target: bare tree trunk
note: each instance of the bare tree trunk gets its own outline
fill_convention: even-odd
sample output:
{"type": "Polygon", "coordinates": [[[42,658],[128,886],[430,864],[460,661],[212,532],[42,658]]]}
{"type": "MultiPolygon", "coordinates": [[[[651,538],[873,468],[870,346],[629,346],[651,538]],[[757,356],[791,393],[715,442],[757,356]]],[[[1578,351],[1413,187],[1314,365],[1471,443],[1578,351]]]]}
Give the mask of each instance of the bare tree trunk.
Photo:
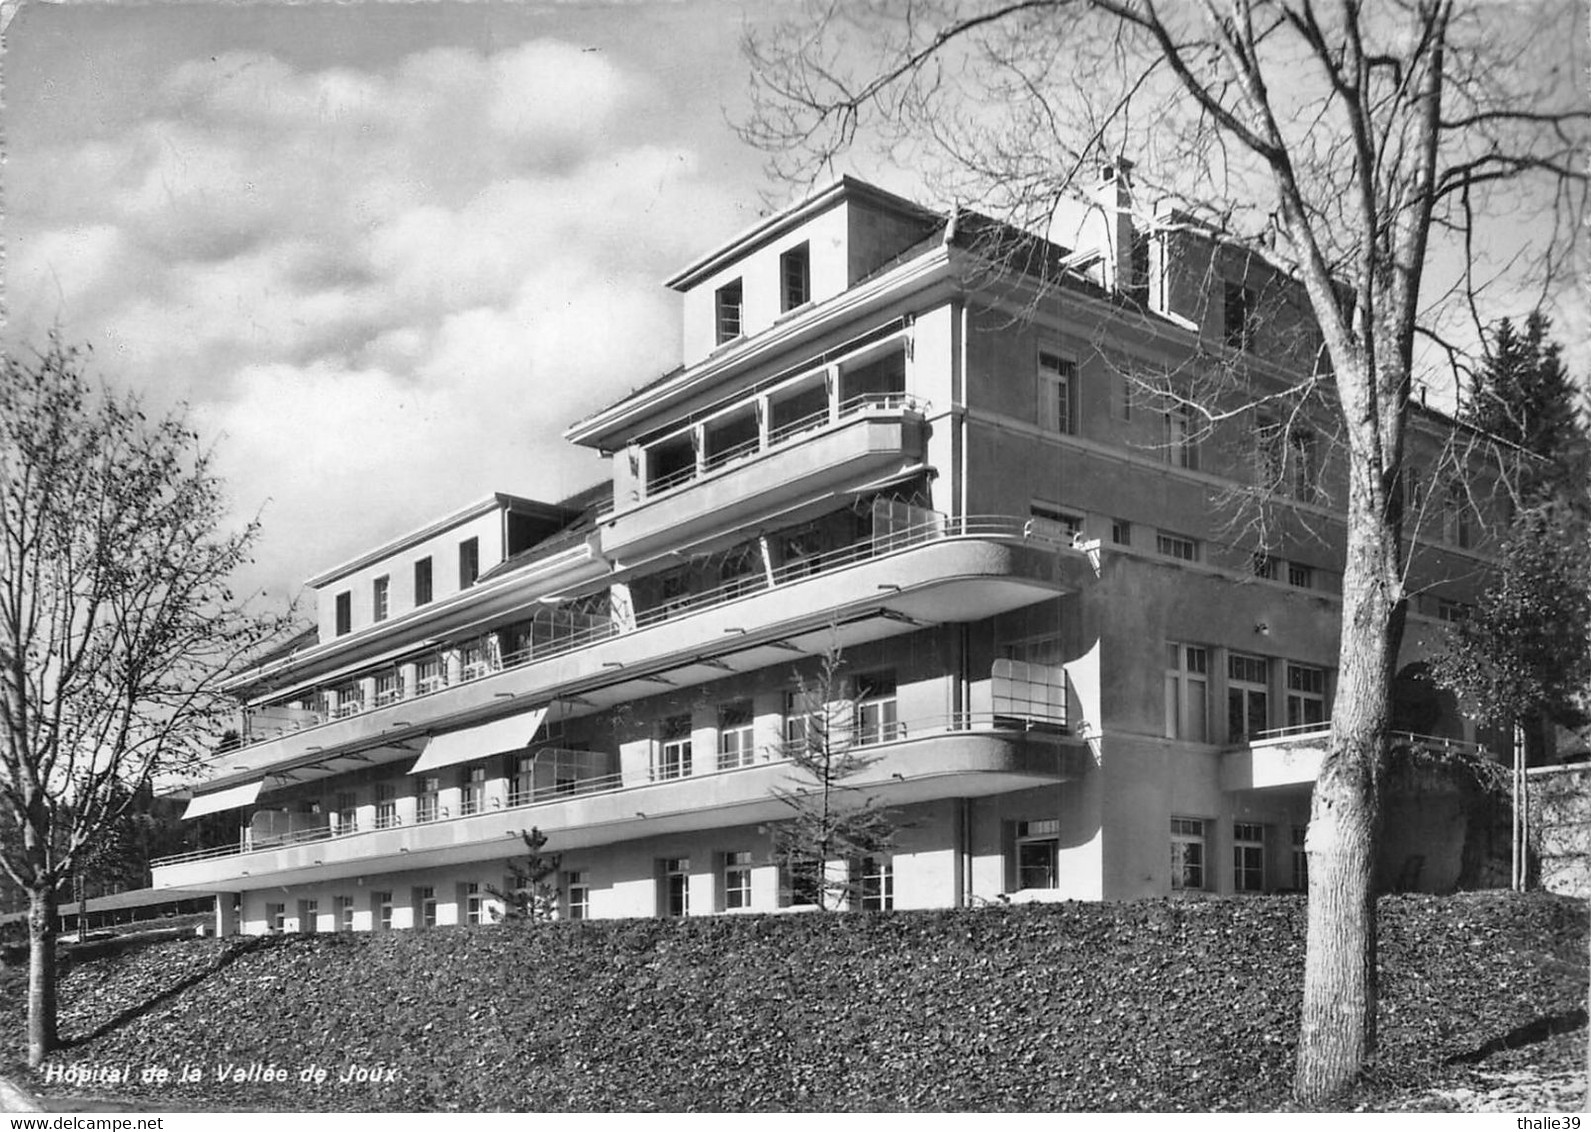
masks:
{"type": "Polygon", "coordinates": [[[54,888],[44,887],[29,891],[29,912],[30,957],[28,995],[28,1054],[30,1066],[38,1067],[57,1044],[56,1007],[56,966],[57,908],[54,888]]]}
{"type": "MultiPolygon", "coordinates": [[[[1298,1101],[1311,1104],[1351,1086],[1376,1046],[1376,908],[1375,869],[1381,817],[1381,784],[1390,718],[1390,689],[1402,630],[1402,610],[1396,585],[1397,536],[1377,517],[1373,523],[1351,524],[1345,573],[1339,680],[1329,749],[1314,790],[1308,836],[1309,886],[1303,1010],[1294,1089],[1298,1101]]],[[[1373,512],[1373,494],[1351,489],[1350,509],[1373,512]]]]}

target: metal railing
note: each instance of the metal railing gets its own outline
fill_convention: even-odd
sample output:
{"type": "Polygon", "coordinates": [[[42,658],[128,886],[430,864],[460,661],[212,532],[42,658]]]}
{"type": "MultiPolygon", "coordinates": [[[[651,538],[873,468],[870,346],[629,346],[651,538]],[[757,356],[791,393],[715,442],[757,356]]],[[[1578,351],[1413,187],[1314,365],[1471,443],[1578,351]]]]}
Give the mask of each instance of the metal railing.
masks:
{"type": "Polygon", "coordinates": [[[650,498],[692,481],[700,473],[710,472],[762,452],[771,450],[796,437],[822,428],[833,421],[838,422],[869,412],[926,411],[927,402],[904,392],[861,393],[842,402],[833,415],[828,406],[770,429],[765,447],[760,438],[753,437],[705,457],[699,466],[693,464],[647,481],[645,496],[650,498]]]}
{"type": "MultiPolygon", "coordinates": [[[[417,820],[409,825],[434,827],[479,816],[557,803],[573,797],[646,787],[669,782],[689,782],[701,777],[739,773],[746,770],[789,761],[791,750],[805,745],[806,739],[792,738],[759,746],[752,760],[728,768],[709,763],[686,774],[654,777],[649,770],[645,781],[625,783],[620,772],[564,779],[545,785],[533,784],[528,792],[511,788],[504,805],[491,800],[487,808],[475,814],[417,820]]],[[[965,732],[1065,734],[1065,720],[1061,717],[1018,717],[1001,712],[956,713],[884,722],[855,729],[844,740],[849,747],[868,750],[965,732]]],[[[249,838],[243,843],[190,851],[150,861],[155,868],[274,850],[311,842],[369,836],[405,826],[396,816],[384,827],[378,818],[374,828],[341,830],[328,825],[284,834],[249,838]]],[[[596,752],[572,752],[585,755],[601,754],[596,752]]]]}
{"type": "MultiPolygon", "coordinates": [[[[1487,751],[1483,745],[1463,740],[1404,731],[1392,731],[1387,734],[1392,746],[1406,745],[1434,752],[1472,754],[1482,754],[1487,751]]],[[[1256,732],[1252,737],[1233,745],[1240,746],[1285,745],[1287,741],[1329,736],[1331,724],[1329,720],[1293,725],[1256,732]]]]}
{"type": "MultiPolygon", "coordinates": [[[[775,567],[770,574],[759,571],[736,578],[717,587],[676,598],[635,615],[634,628],[621,628],[610,619],[561,632],[555,627],[548,637],[520,650],[504,654],[499,663],[476,676],[449,685],[445,676],[423,677],[415,681],[416,698],[582,649],[630,632],[642,630],[767,591],[925,545],[954,538],[996,538],[1037,545],[1054,551],[1071,547],[1069,541],[1053,539],[1033,527],[1027,518],[1014,516],[947,517],[937,512],[925,512],[926,518],[919,522],[887,530],[845,545],[804,555],[775,567]]],[[[246,746],[280,737],[274,734],[267,739],[248,740],[246,746]]]]}

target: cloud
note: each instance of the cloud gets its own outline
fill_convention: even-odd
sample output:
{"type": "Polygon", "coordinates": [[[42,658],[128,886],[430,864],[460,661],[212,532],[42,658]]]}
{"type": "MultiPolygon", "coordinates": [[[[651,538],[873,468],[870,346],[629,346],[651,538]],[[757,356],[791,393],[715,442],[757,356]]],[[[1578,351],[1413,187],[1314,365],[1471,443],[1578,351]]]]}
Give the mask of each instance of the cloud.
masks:
{"type": "Polygon", "coordinates": [[[176,64],[152,90],[138,126],[117,139],[58,137],[10,157],[12,255],[7,269],[15,333],[39,332],[62,313],[70,337],[92,341],[107,376],[193,403],[198,423],[223,439],[217,451],[244,519],[269,499],[259,565],[245,583],[290,591],[304,575],[497,489],[553,499],[595,480],[602,467],[558,438],[564,427],[678,360],[677,306],[658,281],[724,231],[740,226],[726,191],[708,181],[691,146],[657,138],[648,82],[602,55],[539,39],[488,55],[454,48],[425,49],[379,69],[298,69],[266,53],[232,52],[176,64]],[[82,191],[51,192],[65,175],[82,191]]]}

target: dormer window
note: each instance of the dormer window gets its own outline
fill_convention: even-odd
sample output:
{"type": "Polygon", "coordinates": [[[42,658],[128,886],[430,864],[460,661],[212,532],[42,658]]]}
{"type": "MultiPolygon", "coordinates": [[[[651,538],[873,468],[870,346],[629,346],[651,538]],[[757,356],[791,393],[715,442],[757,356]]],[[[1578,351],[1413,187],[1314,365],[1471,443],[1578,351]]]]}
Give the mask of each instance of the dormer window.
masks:
{"type": "Polygon", "coordinates": [[[716,320],[716,343],[720,345],[741,336],[743,324],[743,288],[742,281],[738,279],[717,290],[715,298],[716,320]]]}
{"type": "Polygon", "coordinates": [[[810,276],[810,252],[808,243],[804,243],[782,254],[780,261],[781,281],[781,312],[789,311],[809,302],[811,297],[810,276]]]}

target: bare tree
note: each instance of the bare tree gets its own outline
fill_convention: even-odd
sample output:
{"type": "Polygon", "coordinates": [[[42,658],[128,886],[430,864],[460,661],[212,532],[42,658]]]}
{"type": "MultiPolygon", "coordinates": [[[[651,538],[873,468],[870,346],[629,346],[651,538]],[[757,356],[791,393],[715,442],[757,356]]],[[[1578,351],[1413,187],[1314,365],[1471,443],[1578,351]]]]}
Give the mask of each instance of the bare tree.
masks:
{"type": "Polygon", "coordinates": [[[55,341],[33,360],[0,358],[0,775],[0,869],[28,895],[30,948],[28,1046],[30,1063],[37,1066],[56,1043],[55,951],[58,891],[153,781],[194,767],[214,742],[226,703],[219,691],[221,680],[287,624],[288,616],[251,612],[228,589],[227,578],[247,558],[257,527],[230,534],[220,529],[228,511],[208,453],[180,414],[151,419],[134,399],[90,387],[78,352],[55,341]]]}
{"type": "MultiPolygon", "coordinates": [[[[1304,289],[1331,373],[1329,402],[1345,450],[1347,531],[1338,681],[1328,750],[1314,790],[1309,835],[1308,947],[1295,1094],[1308,1104],[1350,1085],[1374,1048],[1376,981],[1373,871],[1394,672],[1404,627],[1408,554],[1399,486],[1420,335],[1457,357],[1460,326],[1478,326],[1477,296],[1527,267],[1543,289],[1558,276],[1579,217],[1584,180],[1579,148],[1587,121],[1572,4],[1505,7],[1452,0],[1323,3],[1315,0],[1014,0],[961,4],[940,0],[884,5],[828,1],[746,44],[753,71],[754,113],[742,130],[785,176],[812,177],[860,139],[938,174],[940,191],[1041,233],[1082,169],[1125,153],[1138,158],[1140,181],[1210,227],[1262,242],[1304,289]],[[1486,254],[1488,225],[1514,225],[1503,260],[1486,254]],[[1545,239],[1523,248],[1522,223],[1545,219],[1545,239]],[[1433,267],[1433,240],[1455,253],[1454,265],[1433,267]]],[[[1319,371],[1299,383],[1303,395],[1319,380],[1319,371]]]]}

